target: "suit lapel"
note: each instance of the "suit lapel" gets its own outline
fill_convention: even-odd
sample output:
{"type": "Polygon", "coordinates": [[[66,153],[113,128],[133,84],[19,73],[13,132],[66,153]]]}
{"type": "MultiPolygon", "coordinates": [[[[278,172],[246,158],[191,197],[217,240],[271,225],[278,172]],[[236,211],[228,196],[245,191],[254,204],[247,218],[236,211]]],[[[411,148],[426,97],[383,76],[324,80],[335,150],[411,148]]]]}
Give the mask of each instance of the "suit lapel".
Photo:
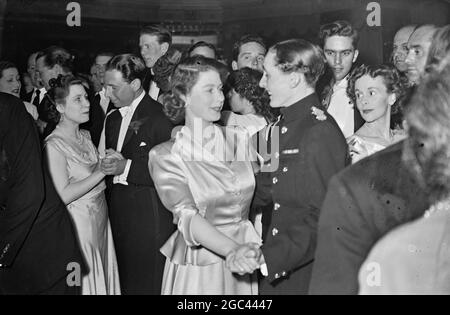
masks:
{"type": "Polygon", "coordinates": [[[123,145],[123,149],[130,141],[133,137],[135,134],[136,136],[140,127],[145,121],[146,120],[145,109],[146,106],[149,106],[148,101],[151,98],[146,93],[144,97],[141,101],[136,108],[134,112],[126,133],[123,145]]]}

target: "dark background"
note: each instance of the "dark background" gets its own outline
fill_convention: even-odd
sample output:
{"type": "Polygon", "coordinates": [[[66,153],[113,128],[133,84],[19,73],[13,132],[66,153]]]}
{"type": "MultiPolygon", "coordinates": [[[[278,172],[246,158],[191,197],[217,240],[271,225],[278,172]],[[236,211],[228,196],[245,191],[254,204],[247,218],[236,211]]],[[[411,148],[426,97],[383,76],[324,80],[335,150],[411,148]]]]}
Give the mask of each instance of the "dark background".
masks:
{"type": "Polygon", "coordinates": [[[130,52],[138,53],[138,33],[141,26],[152,23],[164,23],[177,35],[207,35],[216,34],[218,38],[218,48],[223,58],[229,60],[233,42],[245,33],[253,33],[261,35],[269,45],[281,40],[296,37],[304,38],[311,41],[317,41],[317,34],[320,24],[340,19],[346,19],[353,23],[361,32],[360,48],[360,62],[377,63],[387,62],[392,48],[392,40],[395,33],[400,27],[409,24],[433,23],[441,26],[450,23],[450,0],[383,0],[375,1],[381,5],[381,27],[369,27],[365,21],[370,12],[366,10],[369,0],[77,0],[81,7],[81,27],[70,27],[66,24],[68,0],[0,0],[0,59],[14,61],[24,72],[28,55],[33,52],[51,45],[59,45],[69,49],[75,56],[79,71],[87,72],[96,53],[102,49],[117,53],[130,52]]]}

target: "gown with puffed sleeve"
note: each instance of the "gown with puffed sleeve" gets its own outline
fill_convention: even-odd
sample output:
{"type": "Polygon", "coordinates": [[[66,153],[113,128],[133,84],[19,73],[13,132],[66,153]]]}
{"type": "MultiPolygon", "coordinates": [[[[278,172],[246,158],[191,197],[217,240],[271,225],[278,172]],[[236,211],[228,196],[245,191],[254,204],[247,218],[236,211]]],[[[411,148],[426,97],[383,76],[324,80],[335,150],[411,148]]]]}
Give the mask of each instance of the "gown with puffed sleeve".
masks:
{"type": "Polygon", "coordinates": [[[186,126],[182,127],[173,139],[154,147],[149,154],[149,169],[159,195],[165,207],[173,213],[173,222],[177,225],[177,229],[160,250],[166,258],[162,287],[162,295],[251,295],[258,294],[256,274],[240,276],[232,273],[225,267],[225,258],[200,245],[191,230],[191,221],[194,216],[199,214],[226,236],[241,244],[251,242],[261,244],[261,240],[248,218],[249,210],[255,187],[255,181],[251,160],[256,160],[248,135],[242,127],[219,127],[212,124],[210,137],[204,137],[205,132],[194,133],[186,126]]]}

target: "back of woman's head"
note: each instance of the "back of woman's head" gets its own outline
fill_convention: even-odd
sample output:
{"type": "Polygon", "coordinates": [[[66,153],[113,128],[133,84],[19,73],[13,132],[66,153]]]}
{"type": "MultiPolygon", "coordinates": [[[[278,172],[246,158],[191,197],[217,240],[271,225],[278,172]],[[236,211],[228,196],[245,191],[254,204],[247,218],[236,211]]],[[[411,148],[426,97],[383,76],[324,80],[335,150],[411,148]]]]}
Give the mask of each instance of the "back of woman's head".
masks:
{"type": "Polygon", "coordinates": [[[450,64],[448,64],[439,71],[434,71],[427,76],[418,87],[412,98],[406,112],[406,118],[408,126],[409,138],[405,146],[404,155],[405,162],[410,164],[413,171],[421,184],[427,191],[431,201],[437,201],[450,195],[450,64]]]}
{"type": "Polygon", "coordinates": [[[262,77],[263,73],[257,70],[246,67],[239,70],[234,71],[228,76],[227,83],[227,87],[234,90],[242,97],[248,100],[253,105],[256,114],[260,115],[270,122],[274,121],[276,118],[276,113],[270,106],[270,99],[269,95],[265,89],[260,87],[259,83],[262,77]]]}
{"type": "Polygon", "coordinates": [[[182,99],[186,96],[189,95],[193,87],[198,81],[201,72],[214,71],[221,75],[221,64],[216,60],[196,55],[198,56],[189,57],[182,60],[176,67],[170,78],[170,93],[163,96],[162,101],[165,113],[172,122],[177,123],[181,121],[184,117],[184,111],[185,101],[182,99]]]}
{"type": "Polygon", "coordinates": [[[83,85],[83,81],[71,74],[64,76],[60,75],[56,78],[49,80],[50,89],[47,93],[47,95],[51,103],[51,104],[48,110],[48,115],[51,121],[55,123],[58,123],[60,119],[60,115],[57,109],[57,105],[66,105],[66,99],[70,92],[70,87],[74,85],[83,85]]]}
{"type": "Polygon", "coordinates": [[[406,93],[407,87],[407,83],[406,79],[401,76],[399,72],[394,66],[388,65],[368,65],[362,64],[351,72],[349,76],[347,90],[347,95],[355,105],[356,103],[356,98],[355,87],[356,81],[365,75],[367,75],[374,79],[379,76],[382,77],[384,83],[386,87],[387,93],[394,93],[396,96],[396,103],[392,106],[391,111],[392,115],[402,109],[403,101],[406,93]]]}
{"type": "Polygon", "coordinates": [[[158,59],[152,69],[154,76],[154,80],[157,84],[160,89],[164,92],[168,92],[170,89],[170,78],[175,68],[180,61],[182,54],[180,51],[174,48],[170,47],[168,51],[163,56],[158,59]]]}

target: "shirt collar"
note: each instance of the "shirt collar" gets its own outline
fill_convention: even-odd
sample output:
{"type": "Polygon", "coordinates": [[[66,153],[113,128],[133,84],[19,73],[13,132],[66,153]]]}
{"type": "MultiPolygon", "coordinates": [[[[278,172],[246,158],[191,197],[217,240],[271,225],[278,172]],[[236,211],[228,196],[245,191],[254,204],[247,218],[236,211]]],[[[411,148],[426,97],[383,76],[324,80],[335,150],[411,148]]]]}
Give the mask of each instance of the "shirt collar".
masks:
{"type": "Polygon", "coordinates": [[[130,106],[121,107],[119,110],[122,116],[123,117],[124,117],[130,113],[131,113],[131,116],[134,113],[137,107],[144,97],[145,96],[145,92],[143,90],[140,95],[135,99],[133,101],[130,106]]]}
{"type": "Polygon", "coordinates": [[[320,103],[319,99],[316,93],[312,93],[292,105],[280,109],[283,116],[283,121],[287,122],[304,118],[311,114],[311,107],[315,106],[321,109],[323,107],[320,103]]]}
{"type": "Polygon", "coordinates": [[[346,89],[348,85],[348,81],[349,75],[348,73],[347,76],[343,79],[337,83],[334,84],[333,89],[333,90],[340,89],[346,89]]]}

